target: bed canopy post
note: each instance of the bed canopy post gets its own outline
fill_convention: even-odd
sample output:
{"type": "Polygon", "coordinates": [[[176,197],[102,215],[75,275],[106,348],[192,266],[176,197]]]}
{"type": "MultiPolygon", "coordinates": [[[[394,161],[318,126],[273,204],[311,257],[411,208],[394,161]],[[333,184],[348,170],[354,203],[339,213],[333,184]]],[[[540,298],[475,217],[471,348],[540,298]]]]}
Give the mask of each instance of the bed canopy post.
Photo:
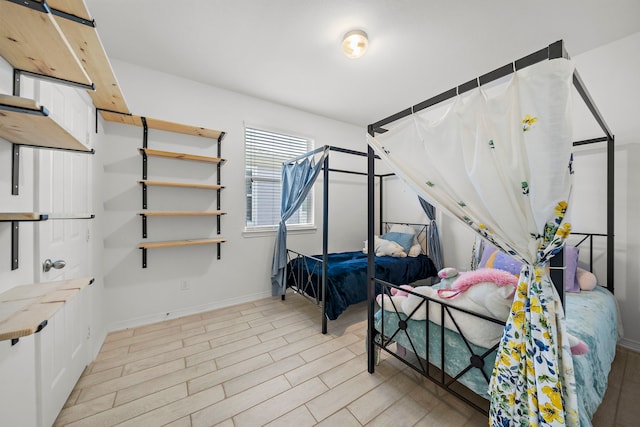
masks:
{"type": "Polygon", "coordinates": [[[614,141],[614,135],[608,135],[607,138],[607,287],[613,294],[614,290],[614,206],[614,141]]]}
{"type": "MultiPolygon", "coordinates": [[[[374,250],[367,250],[368,263],[367,272],[367,320],[367,360],[368,372],[373,373],[375,369],[375,347],[373,338],[375,333],[374,324],[375,279],[374,276],[374,250]]],[[[368,144],[367,155],[367,167],[368,171],[367,182],[368,193],[367,208],[367,242],[374,242],[374,236],[375,218],[374,211],[375,207],[374,198],[375,174],[375,155],[372,147],[368,144]]],[[[368,135],[374,136],[374,131],[372,125],[368,126],[368,135]]],[[[380,184],[382,188],[382,177],[380,184]]]]}
{"type": "Polygon", "coordinates": [[[327,275],[328,273],[328,223],[329,201],[329,155],[324,158],[323,171],[323,248],[322,279],[322,334],[327,334],[326,300],[327,275]]]}
{"type": "MultiPolygon", "coordinates": [[[[378,232],[380,236],[381,235],[384,234],[383,227],[383,217],[384,219],[383,211],[383,207],[384,193],[383,186],[384,176],[380,174],[379,189],[379,228],[378,232]]],[[[373,188],[372,191],[373,193],[373,188]]]]}

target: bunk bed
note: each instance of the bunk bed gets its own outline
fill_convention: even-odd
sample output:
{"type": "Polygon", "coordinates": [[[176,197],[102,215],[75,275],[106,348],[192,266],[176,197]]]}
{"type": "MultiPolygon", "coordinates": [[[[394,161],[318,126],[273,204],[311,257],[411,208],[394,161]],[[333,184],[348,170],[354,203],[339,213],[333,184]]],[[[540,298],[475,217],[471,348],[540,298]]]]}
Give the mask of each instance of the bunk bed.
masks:
{"type": "MultiPolygon", "coordinates": [[[[324,146],[292,159],[285,163],[292,163],[315,156],[323,152],[328,154],[322,158],[323,184],[323,234],[322,253],[314,255],[305,254],[287,247],[286,251],[287,259],[284,276],[285,287],[281,299],[285,299],[286,290],[290,289],[321,306],[321,327],[323,335],[327,333],[328,320],[334,320],[351,305],[367,301],[368,254],[361,248],[355,251],[331,253],[329,249],[329,226],[328,222],[329,190],[329,173],[340,173],[367,176],[365,172],[333,168],[329,168],[329,153],[333,152],[366,157],[367,153],[331,146],[324,146]]],[[[376,277],[398,285],[412,283],[436,276],[437,270],[427,253],[428,244],[427,240],[429,224],[401,223],[380,220],[378,229],[381,236],[395,233],[396,227],[404,228],[405,234],[413,233],[414,243],[420,247],[419,251],[411,256],[376,256],[373,265],[376,277]]],[[[380,174],[376,176],[379,180],[380,219],[382,217],[382,203],[384,192],[384,179],[394,174],[380,174]]],[[[375,241],[377,237],[368,241],[375,241]]]]}
{"type": "MultiPolygon", "coordinates": [[[[516,305],[531,294],[519,294],[529,282],[546,283],[544,278],[531,278],[531,270],[524,266],[514,290],[513,305],[508,310],[508,318],[501,319],[457,306],[453,298],[443,300],[437,290],[402,289],[415,304],[404,307],[399,299],[383,299],[388,295],[397,294],[402,290],[394,284],[384,283],[369,275],[368,304],[368,372],[374,373],[377,351],[385,351],[472,406],[490,416],[490,425],[527,422],[528,417],[544,422],[550,419],[571,425],[588,425],[604,394],[617,340],[617,308],[613,294],[614,289],[613,260],[614,254],[613,189],[614,138],[575,69],[571,68],[569,79],[604,133],[604,137],[573,142],[573,146],[606,142],[607,164],[607,206],[606,234],[572,233],[583,238],[572,244],[579,246],[588,241],[589,270],[593,269],[594,238],[604,238],[606,247],[606,283],[592,290],[565,294],[565,234],[558,244],[557,234],[548,239],[559,247],[549,249],[552,285],[548,282],[557,317],[563,321],[562,308],[566,316],[566,326],[558,323],[557,330],[550,334],[556,345],[564,351],[569,349],[564,328],[574,338],[581,340],[589,349],[588,354],[570,355],[571,363],[561,359],[562,353],[547,363],[563,375],[568,365],[567,387],[545,390],[537,375],[533,383],[559,403],[563,412],[548,411],[550,403],[538,404],[539,390],[532,401],[537,405],[534,410],[526,398],[504,392],[499,382],[505,371],[499,369],[507,362],[501,359],[510,354],[521,356],[524,375],[533,375],[533,362],[526,358],[535,353],[542,363],[543,348],[547,343],[530,339],[527,345],[540,346],[541,352],[520,352],[528,335],[522,334],[521,342],[512,337],[521,331],[514,327],[514,319],[530,314],[530,310],[516,305]],[[469,322],[504,331],[490,343],[475,340],[469,322]],[[523,400],[526,410],[513,415],[523,400]],[[378,309],[376,296],[383,307],[378,309]]],[[[561,40],[532,54],[373,124],[369,126],[369,238],[373,233],[372,195],[374,170],[373,156],[392,149],[372,143],[372,139],[387,132],[390,125],[425,109],[454,98],[458,99],[466,92],[529,67],[556,59],[561,61],[570,59],[561,40]]],[[[501,249],[513,256],[518,255],[503,239],[501,249]]],[[[492,234],[483,233],[482,226],[474,230],[495,244],[492,234]]],[[[572,152],[566,174],[572,174],[572,152]]],[[[532,331],[549,325],[532,324],[532,331]]],[[[531,122],[527,122],[523,119],[523,133],[531,122]]],[[[537,270],[535,274],[547,277],[545,271],[537,270]]],[[[469,218],[457,216],[470,226],[469,218]]],[[[561,218],[557,222],[557,229],[561,231],[561,218]]],[[[530,236],[542,240],[542,236],[530,236]]]]}

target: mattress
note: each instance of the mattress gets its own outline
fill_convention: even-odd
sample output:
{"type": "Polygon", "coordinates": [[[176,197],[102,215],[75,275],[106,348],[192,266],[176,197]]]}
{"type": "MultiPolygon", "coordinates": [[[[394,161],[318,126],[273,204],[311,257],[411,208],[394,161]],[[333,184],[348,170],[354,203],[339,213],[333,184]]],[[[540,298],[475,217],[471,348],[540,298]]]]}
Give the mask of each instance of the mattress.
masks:
{"type": "MultiPolygon", "coordinates": [[[[368,257],[361,251],[334,253],[328,255],[328,265],[325,313],[330,320],[335,320],[349,305],[358,303],[367,300],[367,275],[368,257]]],[[[406,284],[437,275],[437,271],[432,261],[428,256],[422,254],[415,257],[393,257],[387,256],[375,257],[375,278],[398,285],[406,284]]],[[[323,273],[321,264],[312,259],[307,257],[292,259],[287,268],[287,287],[293,286],[291,272],[301,268],[301,283],[306,283],[308,279],[313,283],[313,287],[304,290],[312,297],[322,294],[319,290],[323,273]]],[[[314,255],[314,259],[322,259],[322,255],[314,255]]]]}

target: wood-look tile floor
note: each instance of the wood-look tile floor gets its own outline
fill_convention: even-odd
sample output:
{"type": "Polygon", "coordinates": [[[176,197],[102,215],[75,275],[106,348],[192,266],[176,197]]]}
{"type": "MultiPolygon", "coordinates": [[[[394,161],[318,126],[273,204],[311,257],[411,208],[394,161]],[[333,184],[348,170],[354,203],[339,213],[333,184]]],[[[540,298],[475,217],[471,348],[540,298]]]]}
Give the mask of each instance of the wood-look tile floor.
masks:
{"type": "MultiPolygon", "coordinates": [[[[486,418],[391,357],[384,358],[373,375],[367,372],[365,343],[366,329],[366,304],[351,307],[336,321],[329,322],[329,334],[320,334],[320,308],[292,293],[284,302],[277,298],[270,298],[223,309],[110,333],[95,361],[85,370],[56,421],[55,426],[263,426],[461,426],[487,426],[486,418]]],[[[610,376],[610,386],[603,403],[594,419],[594,426],[632,426],[640,417],[637,401],[640,396],[640,356],[636,353],[620,348],[610,376]]]]}

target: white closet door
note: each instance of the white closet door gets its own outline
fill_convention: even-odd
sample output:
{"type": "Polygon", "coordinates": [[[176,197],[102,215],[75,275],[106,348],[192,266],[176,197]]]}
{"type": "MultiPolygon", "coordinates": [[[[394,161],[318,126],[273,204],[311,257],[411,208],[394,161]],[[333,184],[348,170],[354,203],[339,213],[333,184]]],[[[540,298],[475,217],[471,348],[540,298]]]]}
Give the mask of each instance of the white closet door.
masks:
{"type": "MultiPolygon", "coordinates": [[[[52,424],[85,367],[90,361],[90,352],[88,343],[89,325],[88,295],[91,289],[85,289],[63,306],[36,337],[36,372],[38,396],[38,425],[47,426],[52,424]]],[[[35,159],[36,178],[35,203],[37,212],[56,214],[70,214],[89,213],[91,204],[89,189],[90,185],[92,156],[88,154],[43,149],[36,152],[35,159]]],[[[36,282],[48,282],[89,276],[89,219],[50,219],[35,224],[35,274],[36,282]],[[62,259],[66,265],[62,268],[44,271],[43,264],[48,259],[54,262],[62,259]]],[[[39,102],[49,108],[51,117],[82,142],[90,146],[90,126],[92,119],[91,103],[83,91],[45,82],[40,82],[36,95],[39,102]]]]}

